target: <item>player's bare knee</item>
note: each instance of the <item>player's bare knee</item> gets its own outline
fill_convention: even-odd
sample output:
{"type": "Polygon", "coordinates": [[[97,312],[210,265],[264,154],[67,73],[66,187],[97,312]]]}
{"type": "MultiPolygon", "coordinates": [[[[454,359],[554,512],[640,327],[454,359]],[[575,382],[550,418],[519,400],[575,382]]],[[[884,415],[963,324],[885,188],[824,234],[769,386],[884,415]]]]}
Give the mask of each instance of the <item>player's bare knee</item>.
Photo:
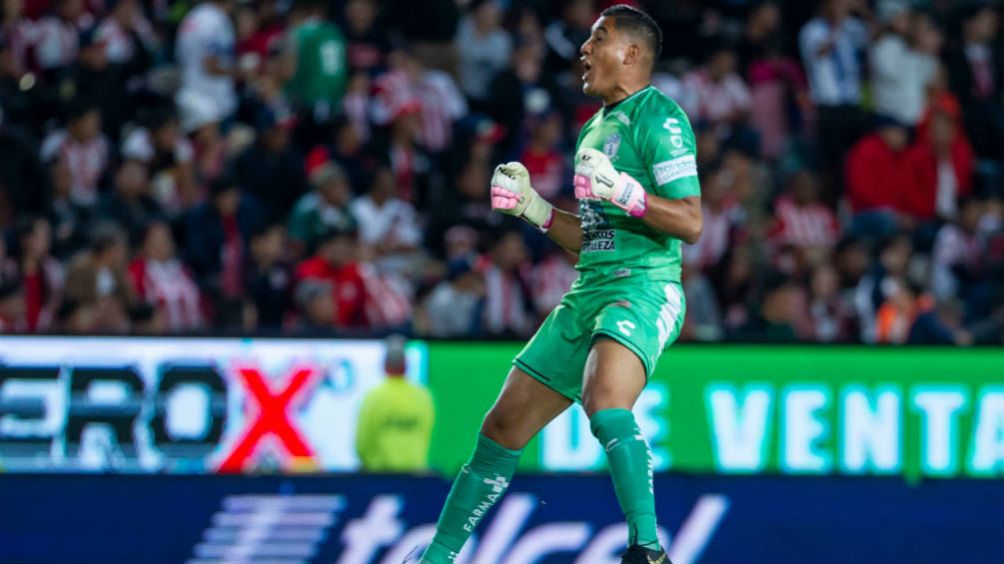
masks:
{"type": "Polygon", "coordinates": [[[520,419],[513,414],[509,414],[502,410],[493,407],[485,416],[481,429],[481,434],[506,448],[517,450],[523,448],[528,440],[520,424],[520,419]]]}

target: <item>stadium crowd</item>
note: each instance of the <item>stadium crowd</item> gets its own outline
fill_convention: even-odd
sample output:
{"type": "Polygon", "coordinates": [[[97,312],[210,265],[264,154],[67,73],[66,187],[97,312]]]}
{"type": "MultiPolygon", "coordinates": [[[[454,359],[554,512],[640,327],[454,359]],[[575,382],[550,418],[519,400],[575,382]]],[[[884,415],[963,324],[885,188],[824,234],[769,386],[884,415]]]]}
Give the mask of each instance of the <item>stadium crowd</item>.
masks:
{"type": "MultiPolygon", "coordinates": [[[[574,211],[570,159],[578,129],[600,105],[581,93],[578,50],[599,10],[613,3],[600,0],[335,0],[329,1],[1,0],[0,30],[0,333],[408,334],[438,337],[527,337],[575,280],[574,259],[532,228],[490,211],[487,185],[494,165],[512,159],[525,163],[541,196],[574,211]]],[[[689,310],[683,340],[781,341],[950,344],[999,343],[1004,319],[1004,110],[999,5],[968,0],[664,1],[636,2],[663,26],[664,46],[654,85],[681,103],[697,132],[704,213],[704,236],[685,250],[684,281],[689,310]]]]}

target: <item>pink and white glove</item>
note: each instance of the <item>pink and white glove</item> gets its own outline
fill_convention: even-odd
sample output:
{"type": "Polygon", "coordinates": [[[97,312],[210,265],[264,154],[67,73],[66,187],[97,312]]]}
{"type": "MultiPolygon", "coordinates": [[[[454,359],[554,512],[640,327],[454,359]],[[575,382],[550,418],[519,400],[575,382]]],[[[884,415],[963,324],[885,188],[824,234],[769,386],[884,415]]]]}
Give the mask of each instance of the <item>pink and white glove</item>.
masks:
{"type": "Polygon", "coordinates": [[[576,198],[588,200],[606,200],[623,209],[633,217],[640,218],[644,216],[647,206],[647,195],[643,187],[636,180],[626,173],[617,173],[610,160],[603,152],[590,148],[579,150],[577,155],[573,182],[576,198]]]}
{"type": "Polygon", "coordinates": [[[544,232],[549,228],[553,217],[553,207],[536,192],[531,186],[529,173],[523,164],[516,162],[510,162],[497,166],[491,180],[491,201],[492,209],[501,213],[521,217],[544,232]]]}

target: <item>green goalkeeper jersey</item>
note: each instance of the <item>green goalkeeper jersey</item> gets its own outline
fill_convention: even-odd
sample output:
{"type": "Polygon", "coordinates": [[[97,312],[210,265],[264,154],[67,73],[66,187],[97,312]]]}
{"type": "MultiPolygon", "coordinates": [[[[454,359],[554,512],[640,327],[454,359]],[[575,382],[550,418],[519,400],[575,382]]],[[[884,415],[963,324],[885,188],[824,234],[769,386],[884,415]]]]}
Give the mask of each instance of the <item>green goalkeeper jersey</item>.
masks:
{"type": "MultiPolygon", "coordinates": [[[[606,154],[617,171],[629,174],[650,194],[672,199],[701,195],[697,172],[695,138],[688,119],[678,104],[651,85],[615,104],[600,110],[583,126],[577,142],[576,153],[585,148],[593,148],[606,154]]],[[[583,233],[583,242],[577,267],[585,278],[595,274],[604,277],[637,274],[642,270],[647,277],[680,281],[682,255],[681,240],[659,232],[609,202],[580,200],[579,211],[583,233]]]]}

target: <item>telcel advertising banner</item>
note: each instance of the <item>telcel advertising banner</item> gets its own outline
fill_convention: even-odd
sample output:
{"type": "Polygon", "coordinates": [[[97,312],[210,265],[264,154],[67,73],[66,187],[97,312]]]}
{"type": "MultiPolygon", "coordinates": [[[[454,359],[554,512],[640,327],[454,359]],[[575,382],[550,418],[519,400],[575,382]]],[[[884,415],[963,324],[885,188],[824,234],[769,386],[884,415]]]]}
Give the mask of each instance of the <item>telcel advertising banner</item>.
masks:
{"type": "MultiPolygon", "coordinates": [[[[359,467],[354,446],[356,415],[365,392],[383,380],[385,347],[382,341],[166,338],[61,338],[1,337],[0,342],[0,469],[8,471],[212,472],[350,470],[359,467]]],[[[409,378],[424,382],[425,346],[416,342],[407,347],[409,378]]]]}
{"type": "MultiPolygon", "coordinates": [[[[633,411],[653,451],[655,469],[727,474],[857,475],[902,476],[910,480],[926,477],[998,478],[1004,475],[1004,352],[999,349],[733,346],[683,346],[672,347],[663,357],[633,411]]],[[[430,381],[437,401],[438,417],[451,423],[436,428],[431,456],[440,468],[455,470],[467,459],[473,440],[484,412],[493,402],[520,346],[499,344],[433,345],[430,356],[430,381]]],[[[523,470],[573,471],[601,469],[604,463],[603,451],[590,432],[588,419],[578,406],[555,419],[526,449],[520,463],[523,470]]]]}

